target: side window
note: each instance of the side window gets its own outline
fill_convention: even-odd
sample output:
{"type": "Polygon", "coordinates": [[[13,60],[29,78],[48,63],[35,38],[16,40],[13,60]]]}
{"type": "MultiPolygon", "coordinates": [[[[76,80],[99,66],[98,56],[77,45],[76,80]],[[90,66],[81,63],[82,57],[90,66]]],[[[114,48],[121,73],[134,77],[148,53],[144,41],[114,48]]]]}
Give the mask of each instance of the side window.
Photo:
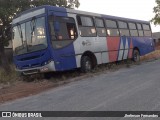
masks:
{"type": "Polygon", "coordinates": [[[144,36],[149,36],[147,37],[152,36],[152,32],[150,31],[144,31],[144,36]]]}
{"type": "Polygon", "coordinates": [[[119,33],[116,21],[112,20],[105,20],[105,22],[107,29],[107,35],[110,36],[119,36],[119,33]]]}
{"type": "Polygon", "coordinates": [[[145,24],[143,24],[143,30],[150,30],[150,29],[149,25],[145,24]]]}
{"type": "Polygon", "coordinates": [[[135,30],[136,28],[136,24],[134,23],[128,23],[129,27],[129,29],[131,29],[135,30]]]}
{"type": "Polygon", "coordinates": [[[144,32],[144,36],[151,36],[152,34],[150,28],[151,27],[147,24],[142,24],[144,32]]]}
{"type": "Polygon", "coordinates": [[[116,21],[110,20],[106,20],[106,24],[107,28],[117,28],[117,26],[116,21]]]}
{"type": "Polygon", "coordinates": [[[58,40],[74,40],[77,36],[77,34],[75,22],[73,18],[65,17],[56,17],[54,21],[54,26],[55,38],[58,40]]]}
{"type": "Polygon", "coordinates": [[[122,36],[130,36],[129,30],[127,24],[127,22],[119,21],[118,20],[118,24],[121,37],[122,36]]]}
{"type": "Polygon", "coordinates": [[[69,44],[74,40],[76,39],[78,34],[77,33],[76,25],[75,22],[74,18],[68,17],[61,17],[55,16],[57,17],[51,16],[49,18],[50,33],[54,49],[55,48],[60,48],[64,47],[69,44]]]}
{"type": "Polygon", "coordinates": [[[96,28],[98,36],[103,37],[107,36],[106,35],[106,31],[105,26],[103,20],[104,19],[96,18],[95,19],[96,28]]]}
{"type": "Polygon", "coordinates": [[[127,23],[126,22],[118,21],[118,24],[119,28],[125,29],[129,28],[127,26],[127,23]]]}
{"type": "Polygon", "coordinates": [[[138,30],[142,30],[142,28],[141,24],[137,23],[137,26],[138,30]]]}
{"type": "Polygon", "coordinates": [[[84,26],[88,26],[89,27],[94,26],[93,21],[94,20],[90,17],[81,16],[80,18],[81,20],[81,25],[84,26]]]}
{"type": "Polygon", "coordinates": [[[84,16],[77,16],[77,19],[79,27],[80,35],[83,37],[93,37],[97,36],[96,31],[94,24],[93,19],[92,17],[84,16]]]}
{"type": "Polygon", "coordinates": [[[130,31],[131,36],[138,36],[138,32],[136,26],[136,24],[134,23],[128,23],[130,31]]]}
{"type": "Polygon", "coordinates": [[[142,29],[142,25],[138,23],[137,22],[137,27],[139,36],[144,36],[143,30],[142,29]]]}

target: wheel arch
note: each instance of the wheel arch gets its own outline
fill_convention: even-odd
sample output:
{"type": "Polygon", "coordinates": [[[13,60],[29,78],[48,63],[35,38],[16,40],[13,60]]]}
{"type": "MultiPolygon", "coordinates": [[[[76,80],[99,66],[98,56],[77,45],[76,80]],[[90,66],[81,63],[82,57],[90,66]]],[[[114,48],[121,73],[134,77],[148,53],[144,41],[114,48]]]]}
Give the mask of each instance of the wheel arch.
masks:
{"type": "Polygon", "coordinates": [[[133,50],[134,53],[134,50],[138,50],[139,54],[141,55],[140,49],[138,47],[134,47],[133,50]]]}
{"type": "Polygon", "coordinates": [[[83,56],[87,56],[90,57],[93,64],[93,68],[94,67],[97,65],[97,59],[94,53],[90,51],[86,51],[82,54],[81,59],[81,61],[83,56]]]}

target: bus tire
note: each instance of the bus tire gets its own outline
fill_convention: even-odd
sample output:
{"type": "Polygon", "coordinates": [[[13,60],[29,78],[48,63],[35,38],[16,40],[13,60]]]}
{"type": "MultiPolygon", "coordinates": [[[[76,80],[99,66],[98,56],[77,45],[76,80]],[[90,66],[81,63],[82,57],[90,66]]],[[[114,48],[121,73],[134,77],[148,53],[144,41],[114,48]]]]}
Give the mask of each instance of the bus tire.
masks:
{"type": "Polygon", "coordinates": [[[134,62],[140,62],[140,54],[138,50],[136,49],[133,50],[133,54],[132,58],[134,62]]]}
{"type": "Polygon", "coordinates": [[[87,56],[83,56],[81,60],[81,72],[86,73],[91,71],[92,69],[92,63],[91,58],[87,56]]]}

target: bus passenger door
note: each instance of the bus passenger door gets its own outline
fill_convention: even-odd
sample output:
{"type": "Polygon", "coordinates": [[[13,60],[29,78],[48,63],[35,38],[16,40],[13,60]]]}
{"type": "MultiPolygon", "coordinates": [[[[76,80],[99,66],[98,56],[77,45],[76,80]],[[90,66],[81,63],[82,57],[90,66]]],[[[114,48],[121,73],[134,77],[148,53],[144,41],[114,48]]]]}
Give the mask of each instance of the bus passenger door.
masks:
{"type": "Polygon", "coordinates": [[[55,12],[54,11],[54,15],[50,16],[49,20],[50,32],[50,37],[52,44],[52,48],[53,48],[52,52],[52,56],[55,61],[55,67],[57,71],[70,70],[68,69],[76,68],[75,52],[74,49],[73,43],[74,41],[77,37],[77,32],[75,22],[76,21],[72,18],[67,16],[67,13],[55,12]]]}

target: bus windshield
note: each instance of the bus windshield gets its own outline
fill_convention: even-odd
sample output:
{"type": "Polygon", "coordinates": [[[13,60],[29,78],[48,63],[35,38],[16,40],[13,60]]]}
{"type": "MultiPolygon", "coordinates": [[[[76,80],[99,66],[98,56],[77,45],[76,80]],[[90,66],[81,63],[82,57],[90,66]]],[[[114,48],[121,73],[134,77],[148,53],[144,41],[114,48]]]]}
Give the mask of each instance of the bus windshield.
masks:
{"type": "Polygon", "coordinates": [[[44,17],[40,17],[42,18],[32,19],[32,20],[21,24],[17,24],[17,25],[13,27],[13,39],[12,37],[13,43],[13,47],[14,55],[18,55],[32,52],[40,50],[47,48],[47,43],[45,29],[45,19],[44,17]]]}

